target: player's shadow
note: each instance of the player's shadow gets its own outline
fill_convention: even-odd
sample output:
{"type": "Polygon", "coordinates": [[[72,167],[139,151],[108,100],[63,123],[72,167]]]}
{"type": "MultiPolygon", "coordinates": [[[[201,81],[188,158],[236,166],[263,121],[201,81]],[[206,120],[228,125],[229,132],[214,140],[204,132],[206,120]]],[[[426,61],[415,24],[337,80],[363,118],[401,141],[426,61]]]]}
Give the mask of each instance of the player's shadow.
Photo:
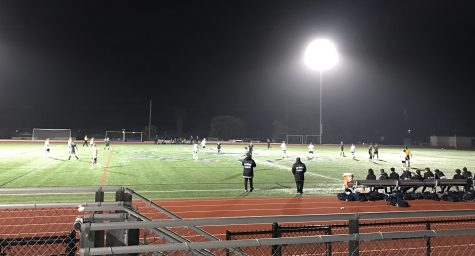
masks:
{"type": "Polygon", "coordinates": [[[54,157],[51,157],[49,158],[55,160],[60,161],[67,161],[67,160],[54,157]]]}
{"type": "Polygon", "coordinates": [[[372,163],[380,166],[382,165],[376,162],[372,161],[372,163]]]}
{"type": "Polygon", "coordinates": [[[292,187],[282,184],[278,183],[274,183],[279,187],[274,187],[277,188],[287,188],[287,189],[292,187]]]}
{"type": "Polygon", "coordinates": [[[242,175],[242,173],[238,173],[230,176],[228,176],[225,178],[220,180],[221,182],[235,179],[235,178],[243,176],[242,175]]]}
{"type": "Polygon", "coordinates": [[[246,192],[244,191],[237,196],[235,197],[238,198],[247,197],[250,193],[251,192],[246,192]]]}
{"type": "Polygon", "coordinates": [[[388,162],[386,161],[381,159],[377,159],[377,161],[384,162],[388,162]]]}
{"type": "Polygon", "coordinates": [[[361,161],[359,159],[353,158],[354,161],[361,161]]]}

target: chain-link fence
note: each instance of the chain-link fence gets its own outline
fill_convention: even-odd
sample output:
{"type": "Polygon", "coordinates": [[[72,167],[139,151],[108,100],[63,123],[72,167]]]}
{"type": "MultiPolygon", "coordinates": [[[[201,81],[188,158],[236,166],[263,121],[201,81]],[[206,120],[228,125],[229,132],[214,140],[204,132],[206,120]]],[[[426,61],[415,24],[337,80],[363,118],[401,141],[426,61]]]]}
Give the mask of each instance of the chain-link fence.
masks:
{"type": "Polygon", "coordinates": [[[20,256],[27,255],[63,255],[70,256],[75,255],[78,250],[78,236],[73,228],[72,224],[78,215],[77,208],[5,208],[0,210],[0,255],[5,255],[12,256],[16,255],[20,256]]]}
{"type": "MultiPolygon", "coordinates": [[[[330,256],[333,255],[349,255],[352,246],[355,250],[354,255],[385,255],[389,253],[392,255],[475,255],[475,236],[467,236],[458,236],[439,238],[424,237],[422,238],[409,238],[362,242],[353,246],[343,243],[318,243],[298,245],[289,244],[270,246],[272,247],[240,248],[240,249],[250,255],[281,255],[314,255],[330,256]],[[449,254],[456,251],[461,254],[449,254]]],[[[383,221],[362,221],[357,224],[357,233],[400,232],[411,231],[421,231],[454,230],[464,228],[475,228],[475,218],[462,218],[457,217],[448,219],[431,219],[396,221],[395,220],[383,221]]],[[[273,223],[271,228],[265,230],[231,231],[226,231],[226,240],[234,240],[291,237],[302,237],[309,236],[346,234],[350,233],[350,224],[314,225],[297,225],[297,224],[282,226],[277,223],[273,223]]],[[[227,255],[234,255],[229,250],[227,255]]]]}
{"type": "Polygon", "coordinates": [[[270,255],[274,256],[291,255],[317,255],[321,256],[342,255],[427,255],[475,255],[475,210],[445,211],[369,213],[326,215],[277,216],[222,218],[182,219],[153,202],[126,188],[115,190],[116,202],[104,202],[103,191],[96,191],[96,203],[80,204],[9,205],[0,205],[0,255],[46,255],[50,256],[97,255],[194,255],[270,255]],[[235,230],[226,232],[226,237],[218,235],[226,230],[235,230]]]}

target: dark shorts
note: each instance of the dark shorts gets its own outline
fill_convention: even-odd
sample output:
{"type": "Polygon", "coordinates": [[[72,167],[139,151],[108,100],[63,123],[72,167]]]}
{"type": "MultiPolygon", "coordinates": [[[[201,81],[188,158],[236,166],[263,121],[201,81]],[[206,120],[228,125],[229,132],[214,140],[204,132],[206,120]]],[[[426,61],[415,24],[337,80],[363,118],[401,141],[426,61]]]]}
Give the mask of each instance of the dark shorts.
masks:
{"type": "Polygon", "coordinates": [[[309,151],[309,153],[313,154],[313,151],[309,151]]]}
{"type": "Polygon", "coordinates": [[[97,157],[93,157],[93,162],[96,163],[97,163],[97,157]]]}

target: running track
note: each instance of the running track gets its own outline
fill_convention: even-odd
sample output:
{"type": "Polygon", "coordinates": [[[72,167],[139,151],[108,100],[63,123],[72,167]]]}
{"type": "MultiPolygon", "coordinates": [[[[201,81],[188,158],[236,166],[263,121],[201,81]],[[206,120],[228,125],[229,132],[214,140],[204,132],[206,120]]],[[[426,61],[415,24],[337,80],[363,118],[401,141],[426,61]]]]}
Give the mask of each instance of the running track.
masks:
{"type": "MultiPolygon", "coordinates": [[[[401,208],[388,205],[385,201],[368,202],[346,202],[337,200],[336,197],[323,196],[315,197],[296,196],[288,198],[244,198],[222,199],[203,199],[181,200],[160,200],[155,202],[170,211],[184,219],[201,218],[235,217],[256,216],[295,215],[318,214],[330,214],[349,213],[403,211],[448,210],[452,210],[475,209],[475,202],[452,202],[428,200],[415,200],[409,201],[410,208],[401,208]]],[[[207,231],[224,240],[226,228],[234,231],[243,230],[270,229],[270,224],[265,225],[242,225],[230,227],[222,227],[218,226],[208,227],[202,227],[207,231]]],[[[151,213],[153,210],[146,207],[139,211],[145,210],[151,213]]]]}

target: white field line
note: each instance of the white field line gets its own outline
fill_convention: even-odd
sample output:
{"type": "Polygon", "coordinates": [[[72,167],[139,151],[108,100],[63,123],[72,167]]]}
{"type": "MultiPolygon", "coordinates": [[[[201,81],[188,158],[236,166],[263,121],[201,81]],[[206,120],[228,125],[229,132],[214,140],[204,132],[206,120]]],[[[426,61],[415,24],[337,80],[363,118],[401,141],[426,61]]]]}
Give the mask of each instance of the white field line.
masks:
{"type": "MultiPolygon", "coordinates": [[[[278,164],[265,161],[259,161],[259,163],[261,163],[277,167],[280,169],[288,171],[292,168],[288,167],[286,167],[278,164]]],[[[339,179],[323,175],[314,173],[308,171],[305,173],[314,176],[316,176],[341,182],[341,179],[339,179]]],[[[341,190],[341,187],[340,188],[341,190]]]]}
{"type": "MultiPolygon", "coordinates": [[[[237,191],[243,191],[243,189],[199,189],[185,190],[181,189],[173,190],[167,189],[169,190],[138,190],[138,192],[143,193],[165,193],[188,192],[217,192],[230,191],[228,192],[237,191]]],[[[304,192],[315,192],[313,193],[323,192],[327,193],[332,192],[337,192],[341,191],[341,187],[339,185],[338,187],[328,188],[304,188],[304,192]]],[[[286,192],[292,194],[295,192],[295,188],[285,188],[265,189],[261,189],[257,188],[253,191],[262,191],[270,193],[275,192],[286,192]]],[[[35,193],[35,195],[58,195],[58,193],[52,193],[46,192],[48,193],[35,193]]],[[[78,192],[76,193],[69,193],[72,194],[91,194],[91,192],[78,192]]],[[[26,194],[17,194],[13,193],[7,195],[16,195],[14,196],[25,195],[26,194]]],[[[108,193],[114,193],[112,192],[105,192],[108,193]]]]}

